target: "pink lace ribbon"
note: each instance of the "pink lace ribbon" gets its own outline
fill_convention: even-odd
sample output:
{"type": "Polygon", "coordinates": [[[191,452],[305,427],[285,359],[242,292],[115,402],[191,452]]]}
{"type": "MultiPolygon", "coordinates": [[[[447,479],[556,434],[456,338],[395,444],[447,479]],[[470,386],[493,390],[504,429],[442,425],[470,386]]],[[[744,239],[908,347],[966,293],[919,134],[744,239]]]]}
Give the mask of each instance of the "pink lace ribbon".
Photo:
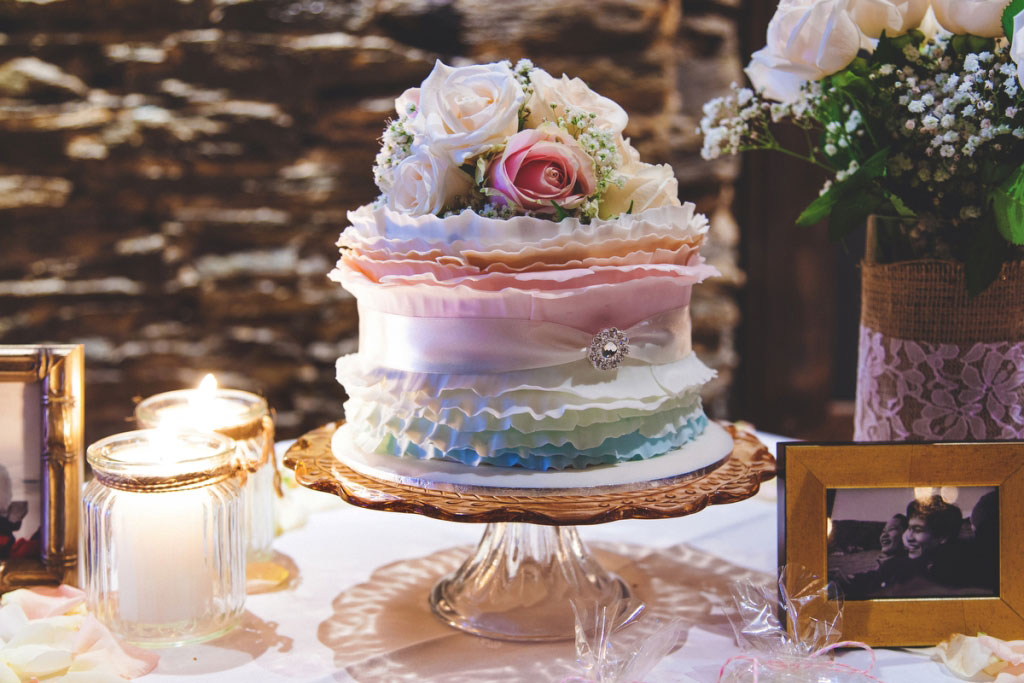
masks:
{"type": "Polygon", "coordinates": [[[976,343],[962,346],[950,343],[930,343],[889,337],[862,324],[860,331],[857,390],[854,439],[860,441],[917,440],[1008,440],[1024,438],[1024,342],[976,343]]]}
{"type": "Polygon", "coordinates": [[[794,671],[813,668],[820,672],[825,671],[840,673],[854,673],[863,676],[867,679],[879,683],[886,683],[869,672],[875,668],[876,662],[876,657],[872,648],[863,642],[855,641],[842,641],[824,647],[812,653],[807,658],[785,660],[779,659],[767,660],[763,662],[757,657],[750,655],[737,655],[730,658],[721,666],[717,680],[721,682],[728,667],[734,662],[744,661],[752,663],[753,683],[759,683],[760,668],[794,671]],[[865,650],[871,654],[871,666],[867,669],[861,669],[838,662],[833,661],[823,666],[813,660],[840,647],[857,647],[865,650]]]}

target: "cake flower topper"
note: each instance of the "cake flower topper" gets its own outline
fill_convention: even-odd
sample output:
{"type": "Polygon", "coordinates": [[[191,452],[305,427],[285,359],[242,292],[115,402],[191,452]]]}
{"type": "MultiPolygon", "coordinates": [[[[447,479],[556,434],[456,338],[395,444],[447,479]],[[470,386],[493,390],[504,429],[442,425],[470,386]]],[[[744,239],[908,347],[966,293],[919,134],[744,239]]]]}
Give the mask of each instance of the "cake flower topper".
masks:
{"type": "Polygon", "coordinates": [[[593,91],[580,78],[556,78],[524,59],[513,66],[509,61],[453,68],[438,61],[421,87],[409,89],[396,100],[397,119],[390,121],[382,136],[382,145],[374,167],[374,179],[381,192],[376,204],[407,215],[454,215],[468,209],[482,216],[504,218],[521,215],[560,219],[571,216],[585,221],[628,214],[662,206],[680,206],[677,183],[669,166],[640,163],[638,153],[622,135],[629,118],[619,105],[593,91]]]}

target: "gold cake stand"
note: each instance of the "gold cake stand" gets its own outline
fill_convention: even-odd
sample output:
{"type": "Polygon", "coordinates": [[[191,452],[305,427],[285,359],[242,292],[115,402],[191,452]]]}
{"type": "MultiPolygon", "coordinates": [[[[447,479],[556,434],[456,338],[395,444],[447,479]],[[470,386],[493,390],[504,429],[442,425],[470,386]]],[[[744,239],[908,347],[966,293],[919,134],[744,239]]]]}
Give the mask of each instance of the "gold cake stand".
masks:
{"type": "Polygon", "coordinates": [[[381,480],[354,471],[332,455],[331,438],[340,423],[329,423],[300,437],[285,453],[284,464],[296,471],[296,480],[305,487],[337,495],[350,504],[371,509],[418,514],[449,521],[487,524],[480,544],[460,568],[440,581],[431,592],[430,603],[434,612],[451,626],[484,637],[522,641],[559,640],[573,638],[573,620],[569,601],[606,603],[630,597],[629,586],[617,576],[605,570],[587,550],[574,527],[633,518],[657,519],[691,515],[711,505],[737,502],[756,495],[761,483],[776,476],[776,463],[769,450],[750,433],[725,424],[733,439],[733,450],[714,470],[637,485],[574,489],[514,491],[481,486],[431,488],[381,480]]]}

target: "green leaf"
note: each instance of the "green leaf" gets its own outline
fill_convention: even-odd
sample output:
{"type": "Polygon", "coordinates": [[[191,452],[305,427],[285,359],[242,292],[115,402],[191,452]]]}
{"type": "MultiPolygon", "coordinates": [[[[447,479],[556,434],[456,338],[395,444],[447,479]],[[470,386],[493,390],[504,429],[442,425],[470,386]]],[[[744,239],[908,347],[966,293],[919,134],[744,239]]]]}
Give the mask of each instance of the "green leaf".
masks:
{"type": "Polygon", "coordinates": [[[1024,165],[1022,165],[989,195],[993,210],[998,231],[1007,241],[1017,245],[1024,245],[1024,165]]]}
{"type": "Polygon", "coordinates": [[[634,201],[632,199],[626,212],[626,216],[632,214],[633,209],[634,205],[634,201]]]}
{"type": "Polygon", "coordinates": [[[552,199],[551,204],[555,207],[557,220],[560,221],[569,216],[567,212],[552,199]]]}
{"type": "Polygon", "coordinates": [[[1002,25],[1006,36],[1012,43],[1013,37],[1013,26],[1015,17],[1024,10],[1024,0],[1012,0],[1003,11],[1001,19],[1002,25]]]}
{"type": "Polygon", "coordinates": [[[835,185],[811,202],[803,211],[796,220],[796,224],[802,226],[807,226],[815,224],[829,216],[840,196],[835,185]]]}
{"type": "Polygon", "coordinates": [[[889,153],[889,148],[885,148],[876,152],[866,161],[860,167],[853,177],[862,176],[865,180],[875,178],[884,175],[887,169],[887,164],[889,153]]]}
{"type": "Polygon", "coordinates": [[[1005,245],[998,232],[990,223],[986,222],[977,226],[976,234],[968,247],[967,259],[964,265],[965,271],[965,283],[969,298],[973,298],[982,293],[998,276],[1001,270],[1002,262],[1002,257],[1005,252],[1005,245]]]}
{"type": "Polygon", "coordinates": [[[872,56],[872,64],[891,64],[897,61],[902,56],[902,48],[896,45],[896,40],[888,36],[883,30],[872,56]]]}
{"type": "Polygon", "coordinates": [[[868,216],[877,211],[880,204],[884,203],[885,199],[877,188],[872,187],[870,191],[859,192],[846,195],[837,202],[829,218],[828,232],[830,240],[839,241],[852,232],[863,227],[866,223],[868,216]]]}
{"type": "Polygon", "coordinates": [[[956,53],[961,56],[965,56],[972,53],[976,54],[985,51],[993,51],[996,41],[992,38],[988,38],[967,34],[956,35],[951,39],[950,44],[956,53]]]}
{"type": "Polygon", "coordinates": [[[836,183],[827,191],[814,200],[800,215],[795,224],[803,226],[813,225],[833,213],[835,205],[845,196],[862,193],[869,184],[871,180],[884,175],[886,171],[889,148],[884,148],[874,154],[860,166],[856,172],[841,182],[836,183]]]}
{"type": "Polygon", "coordinates": [[[896,195],[888,192],[888,197],[889,201],[900,217],[915,217],[916,213],[906,205],[902,199],[896,195]]]}

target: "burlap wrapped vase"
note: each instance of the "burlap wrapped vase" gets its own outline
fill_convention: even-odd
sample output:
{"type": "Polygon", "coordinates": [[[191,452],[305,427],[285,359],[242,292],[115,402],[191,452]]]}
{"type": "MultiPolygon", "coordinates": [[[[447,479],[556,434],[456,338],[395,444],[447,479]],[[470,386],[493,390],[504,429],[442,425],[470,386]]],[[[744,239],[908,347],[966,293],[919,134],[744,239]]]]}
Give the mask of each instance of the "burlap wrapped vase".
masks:
{"type": "Polygon", "coordinates": [[[895,440],[945,440],[1024,439],[1024,260],[1004,264],[1000,277],[978,297],[968,300],[962,265],[953,261],[919,260],[893,263],[862,262],[862,301],[854,439],[870,441],[895,440]]]}

